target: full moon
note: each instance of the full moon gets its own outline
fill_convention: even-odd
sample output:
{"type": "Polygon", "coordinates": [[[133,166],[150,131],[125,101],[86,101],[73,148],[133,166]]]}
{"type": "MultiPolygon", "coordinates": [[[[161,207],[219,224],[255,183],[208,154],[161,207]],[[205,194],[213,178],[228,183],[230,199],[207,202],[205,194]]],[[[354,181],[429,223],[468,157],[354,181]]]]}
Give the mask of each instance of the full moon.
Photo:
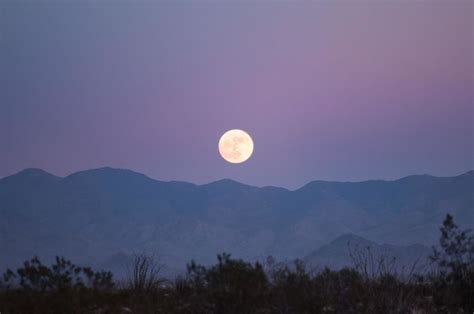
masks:
{"type": "Polygon", "coordinates": [[[221,156],[225,160],[230,163],[239,164],[237,163],[242,163],[249,159],[253,152],[254,146],[253,140],[248,133],[242,130],[237,129],[233,129],[224,133],[221,137],[218,144],[218,148],[221,156]]]}

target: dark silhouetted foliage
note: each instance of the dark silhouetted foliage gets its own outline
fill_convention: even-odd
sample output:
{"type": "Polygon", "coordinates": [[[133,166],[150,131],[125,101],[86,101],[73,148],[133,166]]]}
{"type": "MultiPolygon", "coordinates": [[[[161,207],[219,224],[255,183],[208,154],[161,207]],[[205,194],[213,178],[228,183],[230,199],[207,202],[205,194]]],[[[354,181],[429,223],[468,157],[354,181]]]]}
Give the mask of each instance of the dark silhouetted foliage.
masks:
{"type": "Polygon", "coordinates": [[[148,294],[152,293],[160,288],[160,286],[164,281],[160,276],[161,265],[156,261],[154,257],[144,254],[136,254],[131,264],[127,266],[128,273],[128,277],[125,285],[125,289],[132,291],[137,294],[148,294]]]}
{"type": "Polygon", "coordinates": [[[436,273],[431,275],[431,282],[435,289],[435,299],[439,307],[454,308],[459,308],[466,312],[471,312],[474,308],[474,237],[470,235],[470,230],[459,230],[459,227],[455,224],[452,216],[448,214],[445,219],[441,228],[440,248],[433,247],[433,255],[429,258],[437,265],[436,273]]]}
{"type": "Polygon", "coordinates": [[[216,264],[209,266],[197,264],[193,261],[187,265],[187,272],[173,281],[164,281],[160,276],[160,265],[151,256],[137,255],[131,265],[128,280],[122,286],[114,287],[111,274],[107,272],[94,272],[91,268],[77,266],[62,258],[57,258],[51,267],[44,266],[37,257],[27,262],[15,272],[9,270],[3,275],[0,286],[0,310],[2,314],[20,313],[181,313],[211,314],[318,313],[470,313],[474,310],[473,301],[473,240],[468,231],[462,231],[455,225],[451,216],[447,216],[441,228],[440,247],[434,249],[432,260],[438,269],[423,275],[410,273],[406,276],[396,272],[390,259],[382,258],[375,260],[369,247],[351,251],[355,267],[335,271],[325,268],[319,271],[308,270],[303,262],[279,263],[269,256],[265,264],[249,263],[226,254],[218,255],[216,264]]]}

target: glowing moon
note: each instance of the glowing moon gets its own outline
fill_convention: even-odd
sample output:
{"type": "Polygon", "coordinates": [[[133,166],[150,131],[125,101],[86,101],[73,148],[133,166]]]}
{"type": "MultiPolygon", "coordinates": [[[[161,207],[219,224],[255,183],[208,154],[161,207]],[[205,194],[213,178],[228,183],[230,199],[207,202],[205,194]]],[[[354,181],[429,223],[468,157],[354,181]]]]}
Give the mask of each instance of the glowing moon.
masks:
{"type": "Polygon", "coordinates": [[[219,151],[222,158],[228,162],[236,164],[244,162],[249,159],[253,152],[254,144],[252,139],[249,134],[242,130],[237,129],[233,129],[224,133],[221,137],[218,144],[219,151]]]}

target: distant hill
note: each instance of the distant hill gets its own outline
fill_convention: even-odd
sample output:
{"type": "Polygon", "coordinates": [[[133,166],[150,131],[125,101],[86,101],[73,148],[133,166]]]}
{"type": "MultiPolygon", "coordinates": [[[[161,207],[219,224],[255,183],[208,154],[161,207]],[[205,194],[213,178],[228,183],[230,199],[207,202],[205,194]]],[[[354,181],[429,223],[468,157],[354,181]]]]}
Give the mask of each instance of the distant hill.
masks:
{"type": "Polygon", "coordinates": [[[369,271],[378,271],[378,262],[384,259],[384,265],[393,270],[407,274],[412,271],[422,271],[429,266],[428,256],[432,253],[432,249],[419,244],[415,244],[407,246],[400,246],[385,244],[381,245],[352,234],[347,234],[339,237],[311,253],[303,260],[313,267],[322,267],[329,266],[334,269],[340,269],[344,267],[354,267],[357,262],[361,260],[368,262],[369,271]]]}
{"type": "Polygon", "coordinates": [[[295,191],[272,187],[254,187],[227,179],[203,185],[180,182],[159,181],[129,170],[106,168],[77,172],[63,179],[38,169],[27,169],[11,176],[0,179],[0,250],[1,254],[0,267],[14,266],[36,254],[46,258],[59,254],[80,262],[99,265],[123,258],[134,252],[149,252],[160,256],[170,269],[182,269],[191,258],[203,263],[214,261],[216,254],[224,251],[246,259],[260,259],[270,254],[282,260],[306,256],[344,234],[353,234],[374,242],[400,246],[418,244],[429,246],[437,241],[439,234],[438,228],[447,212],[451,212],[462,227],[474,227],[474,171],[453,177],[412,176],[393,181],[340,182],[314,181],[295,191]]]}

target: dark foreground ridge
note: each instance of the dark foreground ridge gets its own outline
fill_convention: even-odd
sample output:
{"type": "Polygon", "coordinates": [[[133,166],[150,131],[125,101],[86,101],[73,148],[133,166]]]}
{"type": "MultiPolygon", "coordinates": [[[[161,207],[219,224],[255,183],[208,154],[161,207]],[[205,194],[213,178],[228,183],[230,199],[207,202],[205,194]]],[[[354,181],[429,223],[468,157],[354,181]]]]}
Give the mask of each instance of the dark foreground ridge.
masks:
{"type": "Polygon", "coordinates": [[[137,255],[129,267],[127,280],[114,283],[111,272],[95,272],[91,268],[78,266],[59,257],[51,267],[44,266],[36,257],[15,271],[6,271],[0,284],[0,307],[2,314],[19,313],[224,313],[232,314],[251,313],[435,313],[472,313],[474,306],[474,238],[466,231],[460,230],[449,214],[442,224],[439,245],[433,249],[431,257],[434,266],[423,274],[416,275],[410,272],[401,273],[393,270],[388,260],[374,260],[369,250],[355,251],[353,257],[353,267],[334,271],[327,268],[316,270],[306,268],[303,262],[297,260],[292,265],[277,263],[271,256],[263,263],[249,263],[226,254],[218,255],[218,262],[211,266],[205,266],[192,262],[188,264],[186,273],[171,281],[162,279],[160,275],[161,265],[152,257],[145,255],[137,255]]]}

